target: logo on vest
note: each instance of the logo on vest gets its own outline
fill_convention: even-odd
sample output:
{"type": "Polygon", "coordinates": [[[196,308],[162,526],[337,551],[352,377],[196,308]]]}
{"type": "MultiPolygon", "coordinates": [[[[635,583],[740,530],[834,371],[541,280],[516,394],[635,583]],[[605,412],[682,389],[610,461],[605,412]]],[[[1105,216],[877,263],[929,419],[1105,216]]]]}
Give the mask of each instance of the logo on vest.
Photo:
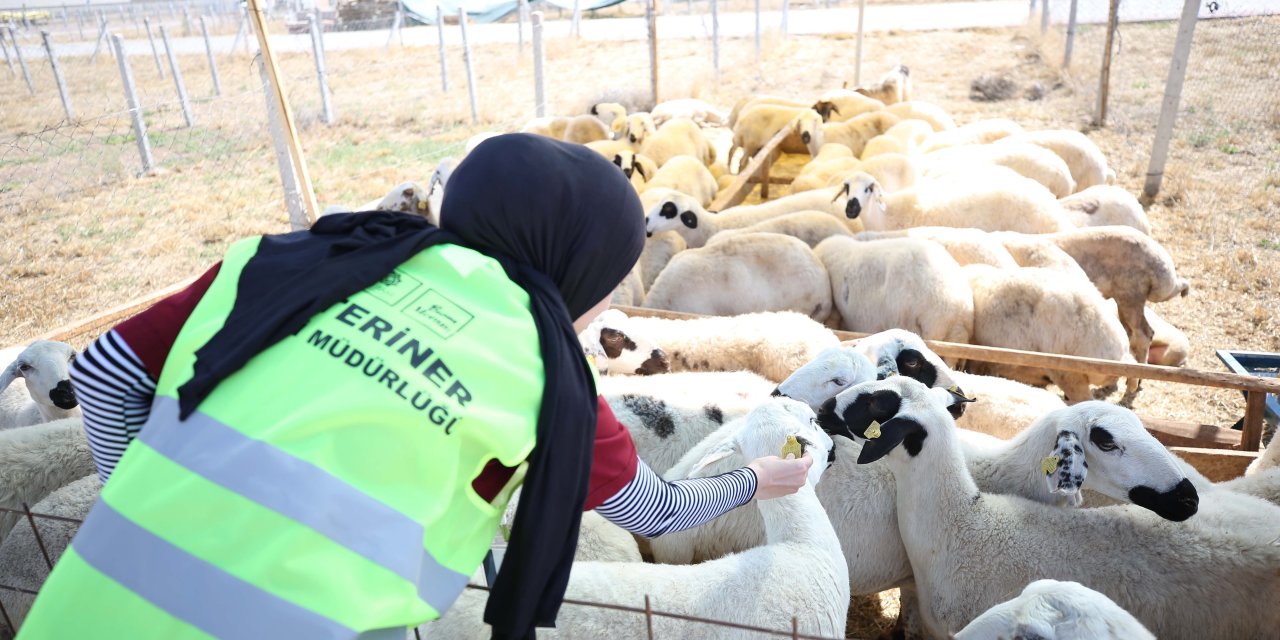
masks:
{"type": "Polygon", "coordinates": [[[462,330],[475,316],[433,289],[429,289],[403,309],[408,317],[417,321],[443,338],[448,339],[462,330]]]}
{"type": "Polygon", "coordinates": [[[397,306],[419,289],[422,282],[398,270],[393,270],[376,283],[364,290],[366,292],[388,305],[397,306]]]}

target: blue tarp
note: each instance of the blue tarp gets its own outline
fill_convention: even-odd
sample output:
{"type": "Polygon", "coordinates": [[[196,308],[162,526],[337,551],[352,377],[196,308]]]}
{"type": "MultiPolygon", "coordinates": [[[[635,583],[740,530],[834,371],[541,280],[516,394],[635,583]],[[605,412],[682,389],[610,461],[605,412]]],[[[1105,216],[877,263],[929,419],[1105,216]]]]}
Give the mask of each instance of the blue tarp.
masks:
{"type": "MultiPolygon", "coordinates": [[[[425,24],[435,24],[438,5],[446,16],[456,16],[460,7],[464,8],[470,20],[481,23],[493,22],[501,19],[518,9],[518,2],[511,0],[401,0],[401,4],[411,18],[425,24]]],[[[597,10],[625,2],[627,0],[579,0],[581,11],[597,10]]],[[[531,0],[530,5],[541,2],[563,9],[572,11],[574,7],[574,0],[531,0]]]]}

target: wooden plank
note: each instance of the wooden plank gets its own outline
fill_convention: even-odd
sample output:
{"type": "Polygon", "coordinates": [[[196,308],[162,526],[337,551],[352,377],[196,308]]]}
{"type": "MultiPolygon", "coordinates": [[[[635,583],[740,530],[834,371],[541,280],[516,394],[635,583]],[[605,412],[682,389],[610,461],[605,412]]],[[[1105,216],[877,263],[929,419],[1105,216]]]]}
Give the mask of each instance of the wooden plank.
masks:
{"type": "Polygon", "coordinates": [[[754,185],[751,180],[764,169],[767,178],[767,166],[772,164],[773,158],[782,142],[791,132],[790,124],[780,131],[752,158],[744,169],[738,175],[728,188],[721,192],[707,209],[714,213],[741,203],[753,191],[754,185]]]}
{"type": "Polygon", "coordinates": [[[1256,451],[1260,449],[1266,398],[1265,393],[1254,390],[1246,392],[1246,410],[1244,419],[1243,430],[1241,434],[1241,448],[1246,451],[1256,451]]]}
{"type": "Polygon", "coordinates": [[[1192,446],[1218,450],[1239,449],[1241,445],[1239,432],[1226,428],[1210,425],[1197,424],[1145,417],[1140,417],[1145,427],[1158,440],[1167,446],[1192,446]]]}
{"type": "Polygon", "coordinates": [[[1191,447],[1175,447],[1169,448],[1172,452],[1190,464],[1208,479],[1214,483],[1227,481],[1241,476],[1248,465],[1259,456],[1256,452],[1229,451],[1191,447]]]}

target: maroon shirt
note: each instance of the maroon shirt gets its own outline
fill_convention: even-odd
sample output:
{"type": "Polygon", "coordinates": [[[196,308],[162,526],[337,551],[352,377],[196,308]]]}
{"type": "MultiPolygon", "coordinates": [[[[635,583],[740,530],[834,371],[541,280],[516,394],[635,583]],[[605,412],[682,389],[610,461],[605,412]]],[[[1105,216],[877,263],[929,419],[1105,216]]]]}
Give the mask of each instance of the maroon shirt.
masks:
{"type": "MultiPolygon", "coordinates": [[[[114,330],[126,342],[153,377],[158,380],[164,364],[180,330],[217,275],[221,263],[217,263],[187,288],[162,300],[147,310],[117,325],[114,330]]],[[[596,434],[589,488],[584,510],[592,510],[617,493],[635,477],[639,460],[628,430],[617,420],[604,398],[599,396],[596,434]]],[[[503,466],[496,459],[490,461],[472,484],[474,490],[487,501],[491,501],[512,475],[513,469],[503,466]]]]}

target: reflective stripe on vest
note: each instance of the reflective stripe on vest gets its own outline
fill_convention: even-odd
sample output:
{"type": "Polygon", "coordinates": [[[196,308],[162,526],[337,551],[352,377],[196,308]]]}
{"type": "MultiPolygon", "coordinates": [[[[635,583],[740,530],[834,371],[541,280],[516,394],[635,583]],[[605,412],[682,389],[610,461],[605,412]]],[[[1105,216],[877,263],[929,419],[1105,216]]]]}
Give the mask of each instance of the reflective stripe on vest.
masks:
{"type": "Polygon", "coordinates": [[[543,379],[539,343],[526,295],[491,259],[457,246],[432,247],[405,263],[382,281],[314,317],[301,331],[263,352],[223,382],[186,421],[177,421],[177,388],[190,378],[196,350],[221,328],[230,311],[243,266],[256,251],[257,238],[238,243],[228,252],[217,277],[181,331],[161,374],[151,417],[121,460],[84,527],[50,577],[23,628],[24,637],[63,637],[59,616],[80,616],[84,598],[105,598],[97,625],[131,638],[278,637],[366,638],[370,634],[403,634],[405,627],[432,619],[452,604],[486,552],[515,481],[490,504],[475,494],[469,484],[490,460],[517,467],[533,447],[543,379]]]}

